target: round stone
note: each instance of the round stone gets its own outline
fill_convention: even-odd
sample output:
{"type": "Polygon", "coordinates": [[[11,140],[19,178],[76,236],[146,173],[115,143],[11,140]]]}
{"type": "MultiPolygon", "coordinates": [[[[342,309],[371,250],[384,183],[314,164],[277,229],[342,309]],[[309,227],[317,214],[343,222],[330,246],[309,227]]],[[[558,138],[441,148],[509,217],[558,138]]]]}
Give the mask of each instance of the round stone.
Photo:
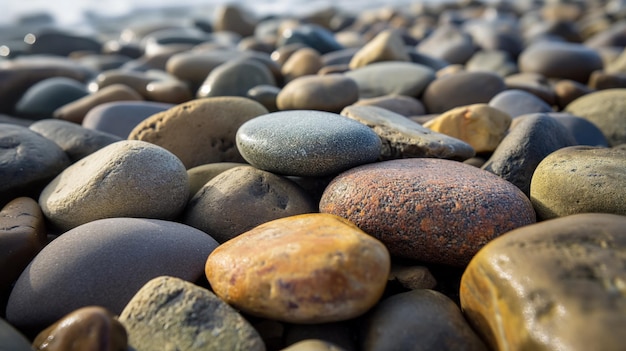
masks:
{"type": "Polygon", "coordinates": [[[221,96],[246,96],[248,90],[258,85],[276,85],[275,79],[269,69],[261,63],[253,59],[244,59],[224,63],[212,70],[198,90],[197,95],[198,98],[221,96]]]}
{"type": "Polygon", "coordinates": [[[566,128],[573,136],[577,145],[608,147],[608,143],[602,131],[594,124],[586,119],[566,113],[550,113],[549,115],[566,128]]]}
{"type": "Polygon", "coordinates": [[[335,174],[358,165],[377,161],[381,150],[381,141],[377,134],[363,124],[333,113],[314,111],[282,111],[264,115],[250,120],[240,127],[236,134],[237,146],[245,160],[257,168],[279,174],[301,176],[322,176],[335,174]]]}
{"type": "Polygon", "coordinates": [[[349,64],[350,69],[356,69],[375,62],[388,61],[402,61],[409,62],[410,58],[405,47],[405,44],[399,32],[392,30],[383,30],[358,51],[355,54],[352,58],[349,64]]]}
{"type": "Polygon", "coordinates": [[[465,64],[475,51],[471,36],[452,24],[447,24],[438,27],[426,38],[417,45],[417,51],[446,61],[452,64],[465,64]]]}
{"type": "Polygon", "coordinates": [[[208,258],[206,264],[206,275],[215,293],[226,302],[247,313],[267,318],[293,323],[323,323],[351,319],[364,313],[378,301],[385,288],[390,267],[389,253],[382,243],[368,235],[346,220],[332,215],[315,213],[284,218],[265,223],[219,246],[208,258]]]}
{"type": "Polygon", "coordinates": [[[151,116],[175,106],[174,104],[169,104],[146,101],[121,101],[101,104],[89,110],[82,123],[83,127],[100,131],[116,135],[122,138],[126,139],[131,131],[142,121],[151,116]]]}
{"type": "Polygon", "coordinates": [[[319,70],[323,67],[321,56],[316,50],[308,47],[304,47],[293,52],[281,67],[281,72],[284,77],[286,82],[292,81],[293,79],[307,75],[312,75],[317,74],[319,70]]]}
{"type": "Polygon", "coordinates": [[[603,67],[603,62],[597,51],[581,44],[558,42],[547,42],[543,41],[529,46],[520,54],[519,60],[519,67],[521,72],[537,73],[549,78],[558,78],[569,79],[583,83],[587,82],[591,73],[596,70],[601,70],[603,67]]]}
{"type": "Polygon", "coordinates": [[[369,234],[381,240],[388,248],[392,256],[407,258],[427,262],[459,266],[465,266],[478,250],[495,237],[515,228],[535,222],[535,214],[529,199],[512,184],[492,174],[459,162],[437,159],[406,159],[387,161],[354,168],[337,176],[326,189],[320,202],[320,211],[344,217],[369,234]]]}
{"type": "Polygon", "coordinates": [[[221,173],[227,170],[239,166],[247,165],[245,163],[227,162],[218,162],[216,163],[211,163],[197,166],[187,170],[189,182],[189,199],[193,198],[194,195],[209,181],[221,173]]]}
{"type": "Polygon", "coordinates": [[[418,97],[435,78],[435,71],[431,68],[424,65],[410,62],[377,62],[345,73],[346,76],[351,78],[358,84],[359,98],[370,98],[394,94],[418,97]]]}
{"type": "Polygon", "coordinates": [[[28,89],[17,103],[15,107],[15,114],[21,116],[32,119],[51,118],[56,109],[66,104],[81,98],[89,94],[88,90],[84,84],[76,80],[64,77],[53,77],[41,81],[35,84],[28,89]]]}
{"type": "Polygon", "coordinates": [[[626,143],[626,89],[608,89],[585,95],[575,100],[566,106],[565,111],[577,116],[585,118],[597,126],[604,134],[610,146],[615,146],[621,144],[626,143]]]}
{"type": "Polygon", "coordinates": [[[516,89],[510,89],[499,93],[489,101],[489,106],[505,112],[513,118],[526,114],[537,113],[544,113],[553,112],[552,107],[545,102],[545,101],[534,95],[525,91],[516,89]]]}
{"type": "Polygon", "coordinates": [[[285,86],[278,95],[276,101],[278,109],[283,110],[318,110],[332,112],[338,112],[345,107],[357,101],[359,97],[358,86],[354,80],[344,75],[338,74],[323,75],[325,76],[312,75],[304,76],[294,79],[285,86]]]}

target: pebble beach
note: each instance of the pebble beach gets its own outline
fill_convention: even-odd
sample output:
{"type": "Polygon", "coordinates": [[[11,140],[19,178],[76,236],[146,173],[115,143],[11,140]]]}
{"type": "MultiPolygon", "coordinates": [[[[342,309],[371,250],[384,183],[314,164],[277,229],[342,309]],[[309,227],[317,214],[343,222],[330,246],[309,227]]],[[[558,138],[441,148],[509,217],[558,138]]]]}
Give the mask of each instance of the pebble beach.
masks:
{"type": "Polygon", "coordinates": [[[70,26],[48,13],[23,14],[0,26],[0,351],[144,351],[257,350],[261,351],[506,350],[624,350],[626,322],[626,2],[614,0],[463,1],[426,2],[307,4],[197,3],[116,13],[111,9],[85,11],[80,22],[70,26]]]}

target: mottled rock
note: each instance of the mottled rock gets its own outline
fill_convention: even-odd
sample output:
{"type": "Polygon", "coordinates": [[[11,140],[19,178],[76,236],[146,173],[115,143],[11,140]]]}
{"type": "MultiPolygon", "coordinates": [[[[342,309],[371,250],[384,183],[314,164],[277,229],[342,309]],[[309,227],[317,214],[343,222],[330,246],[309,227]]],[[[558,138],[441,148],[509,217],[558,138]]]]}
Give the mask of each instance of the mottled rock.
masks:
{"type": "Polygon", "coordinates": [[[85,117],[82,122],[83,127],[109,133],[120,137],[126,139],[131,131],[143,120],[155,114],[167,110],[175,105],[169,104],[145,101],[122,101],[116,102],[104,103],[90,110],[85,117]]]}
{"type": "Polygon", "coordinates": [[[626,160],[626,150],[614,148],[598,148],[583,146],[576,146],[560,149],[550,154],[538,165],[533,175],[530,190],[530,197],[539,217],[545,219],[567,216],[573,214],[590,212],[626,215],[626,160]]]}
{"type": "Polygon", "coordinates": [[[604,66],[601,58],[597,51],[593,49],[580,44],[560,42],[541,42],[529,46],[520,54],[519,61],[520,72],[537,73],[549,78],[556,78],[569,79],[583,83],[587,82],[591,73],[596,70],[601,70],[604,66]]]}
{"type": "Polygon", "coordinates": [[[381,142],[377,134],[363,124],[333,113],[317,111],[282,111],[264,115],[250,120],[240,127],[236,136],[237,146],[245,160],[257,168],[279,174],[301,176],[322,176],[335,174],[358,165],[375,161],[380,156],[381,142]]]}
{"type": "Polygon", "coordinates": [[[451,25],[442,25],[433,30],[431,34],[417,45],[417,51],[446,61],[452,64],[465,64],[473,54],[475,50],[471,37],[455,26],[451,25]]]}
{"type": "Polygon", "coordinates": [[[368,126],[380,137],[382,144],[380,159],[385,160],[401,158],[422,157],[429,157],[462,160],[472,157],[475,152],[471,145],[463,141],[445,134],[435,132],[405,117],[390,111],[374,106],[359,106],[353,105],[345,108],[341,114],[368,126]]]}
{"type": "Polygon", "coordinates": [[[308,75],[317,74],[319,70],[323,67],[321,56],[316,50],[308,47],[304,47],[293,52],[281,67],[281,72],[284,77],[286,82],[292,81],[296,78],[308,75]]]}
{"type": "Polygon", "coordinates": [[[217,162],[240,162],[244,161],[235,145],[235,136],[238,128],[245,122],[257,116],[269,113],[262,105],[252,100],[241,97],[210,97],[212,98],[197,99],[174,107],[168,110],[155,114],[138,124],[129,134],[128,139],[146,141],[160,146],[170,151],[180,159],[187,169],[203,164],[217,162]]]}
{"type": "Polygon", "coordinates": [[[17,327],[42,330],[67,314],[81,307],[96,305],[106,308],[114,314],[119,314],[135,293],[149,280],[162,275],[168,275],[194,282],[202,274],[206,258],[218,244],[207,234],[196,229],[179,223],[150,219],[128,218],[109,218],[90,222],[64,233],[47,245],[35,258],[21,275],[11,293],[7,307],[7,320],[17,327]]]}
{"type": "Polygon", "coordinates": [[[13,327],[3,319],[0,317],[0,350],[5,351],[33,351],[29,340],[13,327]]]}
{"type": "Polygon", "coordinates": [[[559,348],[571,350],[587,350],[591,349],[618,350],[624,346],[624,334],[614,332],[626,327],[626,311],[623,294],[624,260],[626,253],[626,217],[609,214],[579,214],[539,223],[514,230],[491,242],[480,251],[468,266],[461,281],[460,295],[462,308],[467,318],[493,349],[506,350],[524,349],[541,350],[554,350],[559,348]]]}
{"type": "Polygon", "coordinates": [[[41,81],[31,86],[24,94],[17,103],[15,107],[15,114],[26,118],[33,119],[51,118],[56,109],[66,104],[81,98],[89,94],[86,86],[77,80],[64,77],[52,77],[41,81]]]}
{"type": "Polygon", "coordinates": [[[248,90],[258,85],[276,85],[275,79],[269,69],[263,64],[252,59],[244,59],[223,63],[211,71],[199,89],[196,95],[200,98],[208,97],[227,96],[246,96],[248,90]]]}
{"type": "Polygon", "coordinates": [[[146,142],[127,140],[112,144],[82,159],[66,169],[46,186],[39,197],[39,203],[46,218],[61,230],[68,230],[77,226],[97,219],[115,217],[139,217],[165,219],[171,219],[181,212],[186,203],[188,194],[188,180],[186,170],[180,160],[163,148],[146,142]]]}
{"type": "Polygon", "coordinates": [[[354,54],[348,66],[353,70],[375,62],[390,61],[403,61],[407,62],[411,61],[410,57],[407,52],[404,42],[399,32],[391,29],[382,31],[358,51],[354,54]]]}
{"type": "Polygon", "coordinates": [[[255,350],[264,351],[265,347],[258,333],[239,313],[208,290],[174,277],[162,276],[148,281],[128,303],[120,315],[120,321],[128,330],[130,347],[138,351],[145,351],[158,349],[169,350],[255,350]]]}
{"type": "Polygon", "coordinates": [[[604,134],[610,146],[615,146],[621,144],[626,143],[626,89],[609,89],[585,95],[575,100],[566,106],[565,111],[588,120],[597,126],[604,134]]]}
{"type": "Polygon", "coordinates": [[[211,163],[197,166],[187,170],[189,182],[189,199],[191,199],[206,183],[219,174],[231,168],[246,165],[245,163],[229,162],[218,162],[216,163],[211,163]]]}
{"type": "Polygon", "coordinates": [[[289,82],[281,91],[278,95],[276,102],[278,109],[283,110],[318,110],[332,112],[338,112],[345,107],[357,101],[359,97],[359,88],[354,80],[344,75],[336,74],[331,74],[322,76],[314,75],[299,77],[289,82]]]}
{"type": "Polygon", "coordinates": [[[325,214],[307,214],[279,219],[259,226],[223,244],[210,255],[206,264],[206,275],[215,293],[226,302],[250,314],[293,323],[321,323],[351,319],[364,313],[376,303],[383,293],[389,272],[390,262],[389,254],[383,244],[360,230],[350,222],[336,216],[325,214]]]}
{"type": "Polygon", "coordinates": [[[351,78],[358,84],[359,98],[371,98],[386,95],[403,95],[415,97],[420,96],[426,88],[435,78],[435,71],[431,68],[420,64],[409,62],[377,62],[345,73],[346,76],[351,78]]]}
{"type": "Polygon", "coordinates": [[[363,333],[362,350],[366,351],[395,349],[402,350],[474,350],[487,351],[486,347],[465,320],[458,306],[446,296],[436,291],[425,289],[420,289],[394,295],[382,301],[368,314],[363,333]]]}
{"type": "Polygon", "coordinates": [[[525,91],[516,89],[510,89],[499,93],[489,101],[489,106],[502,111],[506,113],[513,118],[526,114],[537,113],[543,113],[552,112],[553,110],[551,106],[537,96],[525,91]]]}
{"type": "Polygon", "coordinates": [[[54,111],[53,116],[55,118],[61,119],[80,124],[91,109],[103,103],[118,101],[139,101],[144,100],[142,96],[134,90],[127,86],[122,84],[113,84],[84,97],[64,105],[58,108],[54,111]]]}
{"type": "Polygon", "coordinates": [[[280,218],[317,211],[317,205],[302,188],[289,180],[280,176],[248,166],[240,166],[225,171],[216,176],[204,185],[189,202],[183,215],[182,222],[206,232],[219,242],[223,243],[261,224],[280,218]]]}
{"type": "Polygon", "coordinates": [[[508,231],[535,222],[535,213],[529,200],[513,185],[492,174],[459,162],[446,160],[421,158],[387,161],[354,168],[337,176],[326,189],[320,202],[320,212],[338,215],[353,222],[364,231],[382,241],[393,256],[408,258],[426,262],[460,266],[466,265],[476,252],[490,240],[508,231]]]}
{"type": "Polygon", "coordinates": [[[425,114],[425,108],[421,101],[416,98],[403,95],[386,95],[380,97],[361,99],[354,104],[356,106],[374,106],[386,109],[406,117],[422,115],[425,114]]]}
{"type": "Polygon", "coordinates": [[[37,350],[46,351],[81,351],[85,350],[102,351],[126,351],[128,346],[128,340],[126,331],[124,327],[107,309],[97,306],[88,306],[76,310],[65,316],[49,327],[39,333],[33,341],[33,345],[37,350]]]}

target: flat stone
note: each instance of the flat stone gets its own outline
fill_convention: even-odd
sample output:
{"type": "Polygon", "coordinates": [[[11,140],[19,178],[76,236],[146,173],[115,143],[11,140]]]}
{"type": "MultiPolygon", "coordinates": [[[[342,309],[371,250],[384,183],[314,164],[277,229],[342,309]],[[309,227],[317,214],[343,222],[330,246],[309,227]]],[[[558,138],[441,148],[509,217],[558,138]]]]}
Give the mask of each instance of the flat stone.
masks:
{"type": "Polygon", "coordinates": [[[361,99],[354,104],[356,106],[374,106],[386,109],[406,117],[422,115],[425,114],[425,108],[421,101],[413,97],[402,95],[386,95],[380,97],[361,99]]]}
{"type": "Polygon", "coordinates": [[[549,115],[566,128],[573,136],[577,145],[585,145],[592,146],[609,147],[608,142],[600,129],[594,124],[586,119],[566,113],[550,113],[549,115]]]}
{"type": "Polygon", "coordinates": [[[109,218],[90,222],[64,233],[50,243],[39,253],[22,274],[13,288],[7,307],[7,321],[20,328],[41,330],[78,308],[95,305],[104,307],[114,314],[119,314],[136,292],[148,281],[158,276],[169,275],[193,282],[201,276],[206,258],[218,244],[207,234],[191,227],[178,223],[153,219],[127,218],[109,218]]]}
{"type": "Polygon", "coordinates": [[[15,114],[30,119],[36,119],[51,118],[56,109],[66,104],[81,98],[89,94],[89,92],[84,84],[76,80],[65,77],[52,77],[41,81],[31,86],[24,94],[17,103],[15,107],[15,114]]]}
{"type": "Polygon", "coordinates": [[[229,162],[218,162],[216,163],[211,163],[197,166],[187,170],[189,182],[189,200],[210,180],[221,173],[231,168],[247,165],[245,163],[229,162]]]}
{"type": "Polygon", "coordinates": [[[455,26],[449,24],[447,25],[442,25],[434,29],[433,32],[417,45],[417,51],[446,61],[452,64],[465,64],[475,51],[474,45],[470,36],[455,26]]]}
{"type": "Polygon", "coordinates": [[[250,166],[239,166],[220,173],[204,185],[189,202],[183,215],[182,222],[206,232],[219,242],[223,243],[259,225],[276,219],[300,214],[317,212],[317,205],[304,190],[294,183],[287,179],[269,172],[263,171],[250,166]]]}
{"type": "Polygon", "coordinates": [[[294,79],[284,86],[277,97],[276,103],[279,110],[316,110],[332,112],[339,112],[345,107],[357,101],[359,97],[359,89],[355,81],[349,77],[339,74],[331,74],[323,76],[313,75],[304,76],[294,79]]]}
{"type": "Polygon", "coordinates": [[[210,98],[198,99],[179,105],[165,111],[155,114],[139,123],[129,134],[128,139],[146,141],[160,146],[170,151],[180,159],[187,169],[204,164],[218,162],[244,162],[235,144],[235,138],[237,130],[243,123],[255,117],[269,112],[262,105],[252,100],[241,97],[212,97],[210,98]]]}
{"type": "Polygon", "coordinates": [[[374,305],[381,296],[386,285],[390,264],[389,252],[381,242],[366,234],[348,221],[333,215],[315,213],[284,218],[265,223],[219,246],[209,257],[206,264],[206,275],[215,293],[223,300],[247,313],[290,323],[323,323],[351,319],[364,313],[374,305]]]}
{"type": "Polygon", "coordinates": [[[523,227],[510,232],[486,245],[471,262],[462,277],[460,293],[461,305],[466,317],[494,350],[517,350],[526,348],[534,350],[553,350],[557,349],[580,350],[600,349],[605,350],[620,350],[624,344],[624,335],[615,331],[626,327],[626,305],[623,292],[624,262],[626,255],[626,217],[609,214],[578,214],[523,227]]]}
{"type": "Polygon", "coordinates": [[[163,148],[146,142],[131,140],[125,140],[110,145],[82,159],[66,169],[46,186],[39,197],[39,203],[46,218],[61,230],[65,231],[80,225],[97,219],[115,217],[138,217],[164,219],[171,219],[181,212],[186,203],[188,194],[188,179],[186,171],[179,159],[163,148]]]}
{"type": "Polygon", "coordinates": [[[435,71],[431,68],[420,64],[409,62],[395,62],[382,62],[372,63],[368,65],[345,73],[346,76],[351,78],[358,84],[359,98],[370,98],[394,94],[418,97],[435,78],[435,71]]]}
{"type": "Polygon", "coordinates": [[[559,149],[577,144],[575,139],[569,131],[554,119],[546,114],[530,114],[516,118],[517,123],[501,142],[491,156],[481,168],[499,176],[515,185],[525,194],[529,197],[531,178],[538,164],[551,153],[559,149]]]}
{"type": "Polygon", "coordinates": [[[588,120],[597,126],[604,134],[610,146],[615,146],[621,144],[626,143],[626,89],[609,89],[588,94],[581,97],[575,100],[566,106],[565,111],[588,120]]]}
{"type": "Polygon", "coordinates": [[[513,118],[526,114],[537,113],[543,113],[554,112],[551,106],[537,96],[525,91],[517,89],[510,89],[499,93],[489,101],[489,106],[502,111],[506,113],[513,118]]]}
{"type": "Polygon", "coordinates": [[[407,52],[404,42],[399,32],[389,29],[380,32],[370,41],[358,51],[354,54],[348,66],[353,70],[375,62],[390,61],[402,61],[407,62],[411,61],[410,57],[407,52]]]}
{"type": "Polygon", "coordinates": [[[361,106],[353,105],[345,108],[341,114],[368,126],[380,137],[382,144],[380,159],[385,160],[401,158],[422,157],[429,157],[460,160],[464,160],[473,156],[475,152],[471,145],[463,141],[445,134],[435,132],[399,114],[374,106],[361,106]]]}
{"type": "Polygon", "coordinates": [[[424,123],[423,127],[461,140],[470,145],[477,153],[494,151],[505,136],[511,123],[512,119],[509,114],[496,108],[491,107],[483,103],[454,108],[424,123]]]}
{"type": "Polygon", "coordinates": [[[109,133],[120,137],[126,139],[131,131],[142,121],[151,116],[175,106],[176,105],[146,101],[120,101],[101,104],[89,110],[82,122],[83,127],[109,133]]]}
{"type": "Polygon", "coordinates": [[[531,199],[539,217],[546,219],[590,212],[626,215],[626,189],[624,185],[626,181],[626,150],[615,148],[598,148],[583,146],[576,146],[560,149],[550,154],[538,165],[533,175],[530,190],[531,199]]]}
{"type": "Polygon", "coordinates": [[[240,96],[245,97],[249,89],[259,85],[276,85],[274,77],[269,69],[261,63],[253,59],[244,59],[223,63],[211,71],[197,92],[197,97],[200,98],[222,96],[240,96]]]}
{"type": "Polygon", "coordinates": [[[425,262],[465,266],[478,250],[492,239],[512,229],[535,222],[535,214],[529,199],[513,185],[492,174],[462,163],[448,160],[418,158],[387,161],[354,168],[337,176],[326,189],[320,202],[320,212],[338,215],[353,222],[364,231],[382,241],[389,250],[392,256],[413,259],[425,262]]]}
{"type": "Polygon", "coordinates": [[[55,323],[38,334],[33,341],[33,345],[37,350],[58,351],[79,351],[83,350],[104,351],[126,350],[128,346],[128,340],[126,331],[123,325],[107,309],[97,306],[88,306],[76,310],[65,316],[55,323]]]}
{"type": "Polygon", "coordinates": [[[365,125],[334,113],[315,111],[282,111],[264,115],[250,120],[241,126],[237,132],[237,146],[245,160],[257,168],[278,174],[300,176],[322,176],[335,174],[355,166],[376,161],[381,152],[381,141],[377,134],[365,125]]]}
{"type": "Polygon", "coordinates": [[[4,320],[5,319],[0,318],[0,341],[2,345],[4,351],[33,351],[29,340],[18,331],[12,326],[4,320]]]}
{"type": "Polygon", "coordinates": [[[541,42],[526,47],[519,57],[519,67],[521,72],[538,73],[549,78],[558,78],[569,79],[583,83],[587,82],[592,72],[603,68],[603,63],[601,58],[597,51],[581,44],[560,42],[541,42]]]}
{"type": "Polygon", "coordinates": [[[459,308],[451,299],[436,291],[425,289],[420,289],[394,295],[380,302],[371,312],[366,319],[361,349],[365,351],[382,350],[386,349],[391,345],[398,349],[409,350],[466,350],[487,351],[486,346],[465,320],[459,308]]]}
{"type": "Polygon", "coordinates": [[[161,350],[233,350],[265,351],[265,346],[258,333],[239,313],[208,290],[178,278],[165,276],[161,276],[148,281],[131,299],[120,315],[119,320],[128,330],[130,346],[136,351],[161,350]]]}

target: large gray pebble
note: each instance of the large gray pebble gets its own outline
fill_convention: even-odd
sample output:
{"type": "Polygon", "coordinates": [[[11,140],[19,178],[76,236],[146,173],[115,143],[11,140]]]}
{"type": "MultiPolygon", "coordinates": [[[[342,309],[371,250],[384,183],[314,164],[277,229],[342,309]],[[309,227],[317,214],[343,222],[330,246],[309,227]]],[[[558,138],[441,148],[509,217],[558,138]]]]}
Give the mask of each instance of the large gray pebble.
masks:
{"type": "Polygon", "coordinates": [[[435,78],[435,71],[431,68],[424,65],[408,62],[392,62],[377,62],[345,73],[346,76],[352,78],[358,85],[360,98],[370,98],[393,94],[410,96],[415,97],[420,96],[426,88],[435,78]]]}

